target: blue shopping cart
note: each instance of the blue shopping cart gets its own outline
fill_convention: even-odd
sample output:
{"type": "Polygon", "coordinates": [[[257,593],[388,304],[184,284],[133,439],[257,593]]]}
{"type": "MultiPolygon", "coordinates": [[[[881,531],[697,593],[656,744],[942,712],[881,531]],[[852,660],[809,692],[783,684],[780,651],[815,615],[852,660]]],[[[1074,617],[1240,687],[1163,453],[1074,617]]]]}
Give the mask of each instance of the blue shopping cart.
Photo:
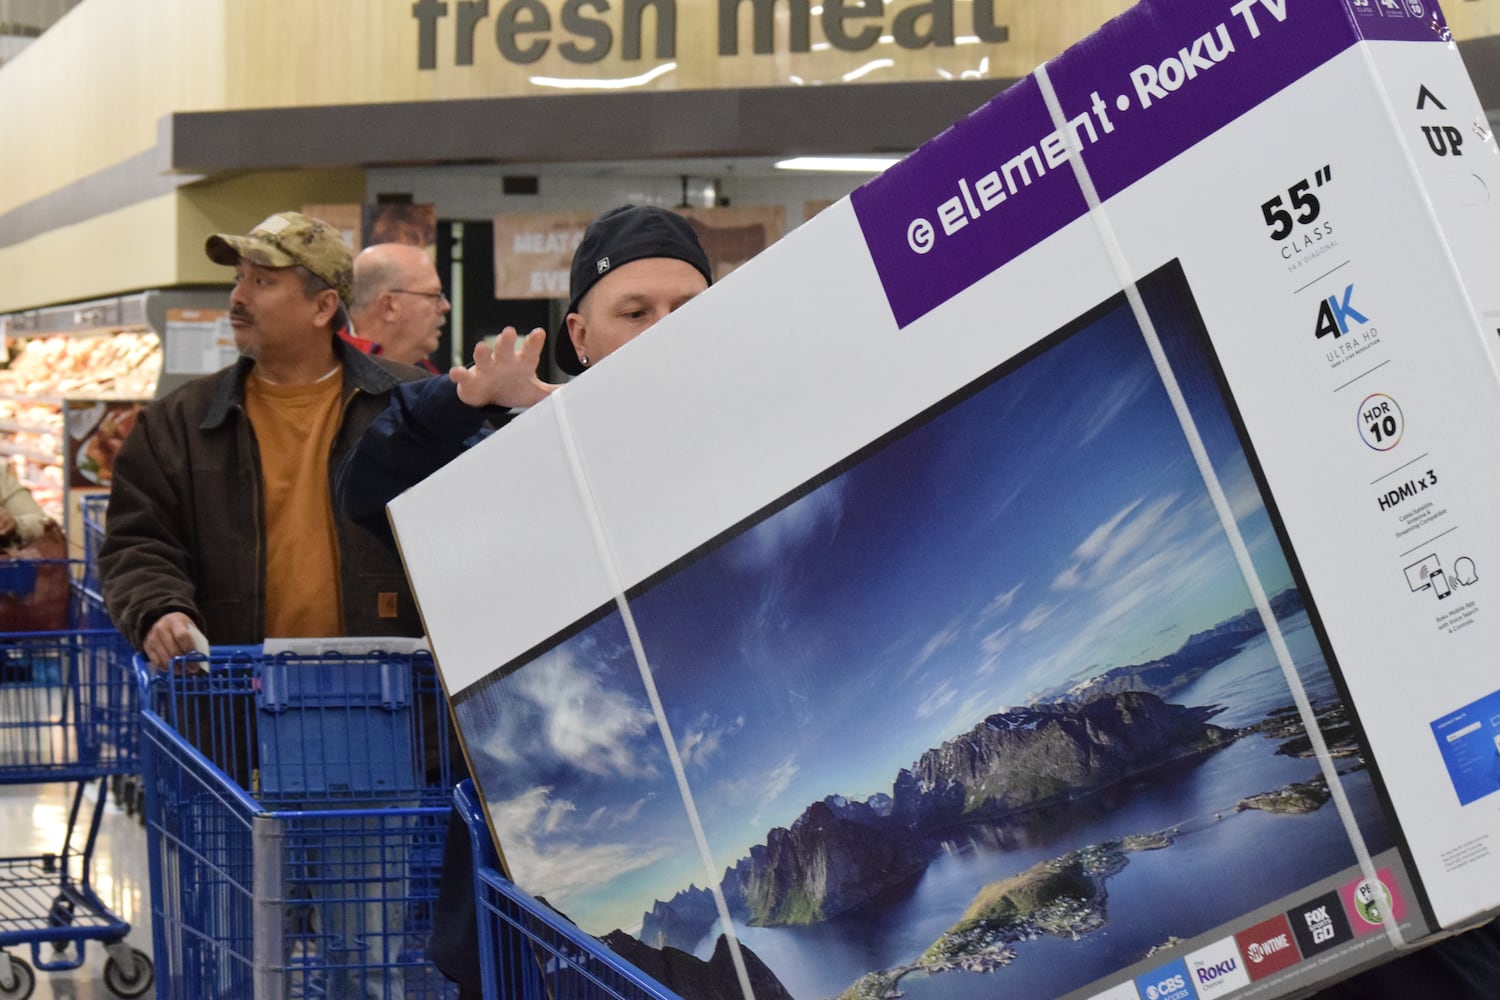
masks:
{"type": "Polygon", "coordinates": [[[96,595],[102,592],[98,571],[98,556],[105,534],[106,515],[109,498],[108,491],[81,496],[79,503],[85,554],[83,584],[87,590],[96,595]]]}
{"type": "Polygon", "coordinates": [[[35,989],[35,970],[60,971],[83,965],[85,941],[102,941],[109,955],[104,968],[104,983],[120,997],[144,995],[153,981],[151,958],[123,942],[131,926],[112,913],[91,886],[91,863],[111,776],[133,772],[138,763],[136,687],[131,669],[131,651],[123,636],[110,626],[101,604],[81,586],[82,565],[68,560],[0,564],[0,594],[13,601],[59,584],[67,589],[66,629],[0,633],[0,783],[76,782],[63,841],[58,851],[35,856],[0,858],[0,998],[25,998],[35,989]],[[84,803],[89,782],[101,781],[92,809],[85,816],[84,803]],[[31,964],[7,949],[30,945],[31,964]]]}
{"type": "MultiPolygon", "coordinates": [[[[105,535],[107,508],[109,500],[109,492],[97,492],[83,495],[78,499],[85,555],[83,566],[82,585],[87,596],[102,609],[102,588],[99,576],[98,559],[105,535]]],[[[142,803],[143,793],[136,773],[113,774],[110,779],[110,792],[127,814],[143,820],[142,803]]]]}
{"type": "Polygon", "coordinates": [[[254,646],[177,660],[171,672],[154,672],[138,657],[135,668],[143,690],[142,736],[158,997],[164,998],[277,998],[334,997],[393,1000],[452,997],[456,991],[423,957],[435,901],[455,746],[436,672],[426,653],[271,655],[254,646]]]}
{"type": "Polygon", "coordinates": [[[521,891],[499,872],[499,863],[486,820],[471,781],[466,779],[454,789],[454,803],[469,829],[475,864],[475,888],[484,1000],[679,1000],[677,995],[613,953],[608,947],[521,891]]]}

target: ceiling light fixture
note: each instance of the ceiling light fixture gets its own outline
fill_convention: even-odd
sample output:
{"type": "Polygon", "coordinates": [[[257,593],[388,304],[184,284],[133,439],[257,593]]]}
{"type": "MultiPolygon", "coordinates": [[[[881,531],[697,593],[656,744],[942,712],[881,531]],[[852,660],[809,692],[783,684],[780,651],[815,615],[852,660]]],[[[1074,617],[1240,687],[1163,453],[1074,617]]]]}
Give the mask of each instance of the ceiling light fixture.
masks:
{"type": "Polygon", "coordinates": [[[612,90],[625,89],[647,85],[660,77],[677,69],[677,63],[670,62],[658,66],[642,74],[628,78],[608,79],[597,79],[591,78],[579,79],[535,76],[528,78],[532,85],[562,89],[583,89],[612,90]]]}
{"type": "Polygon", "coordinates": [[[901,160],[900,156],[838,157],[806,156],[777,161],[774,165],[777,169],[786,170],[818,171],[852,173],[880,173],[901,160]]]}

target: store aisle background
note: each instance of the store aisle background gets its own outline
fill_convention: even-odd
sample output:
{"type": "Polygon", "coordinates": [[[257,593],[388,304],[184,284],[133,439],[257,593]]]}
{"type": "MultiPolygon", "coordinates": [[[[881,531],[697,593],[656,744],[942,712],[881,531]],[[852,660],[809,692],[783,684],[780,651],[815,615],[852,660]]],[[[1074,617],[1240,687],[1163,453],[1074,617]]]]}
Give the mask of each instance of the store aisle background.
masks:
{"type": "MultiPolygon", "coordinates": [[[[127,815],[113,797],[107,802],[93,856],[92,881],[96,892],[113,913],[132,925],[126,941],[150,955],[151,949],[149,877],[145,830],[136,817],[127,815]]],[[[74,784],[0,785],[0,857],[23,857],[61,850],[75,785],[74,784]]],[[[38,971],[34,1000],[102,1000],[114,997],[101,980],[107,952],[98,942],[85,943],[85,964],[78,969],[53,973],[38,971]]],[[[97,780],[89,783],[84,809],[91,808],[102,784],[97,780]]],[[[11,954],[32,962],[29,945],[11,949],[11,954]]],[[[4,905],[3,890],[0,886],[0,906],[4,905]]],[[[44,945],[44,958],[50,951],[50,945],[44,945]]],[[[86,817],[79,825],[86,832],[86,817]]]]}

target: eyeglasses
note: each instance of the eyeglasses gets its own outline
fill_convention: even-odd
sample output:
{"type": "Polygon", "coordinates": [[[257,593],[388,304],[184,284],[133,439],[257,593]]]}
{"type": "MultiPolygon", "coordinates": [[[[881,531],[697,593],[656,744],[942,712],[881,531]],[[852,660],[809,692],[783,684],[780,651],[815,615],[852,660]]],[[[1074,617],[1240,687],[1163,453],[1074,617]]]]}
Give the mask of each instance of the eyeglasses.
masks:
{"type": "Polygon", "coordinates": [[[395,288],[389,290],[393,293],[413,295],[427,298],[432,300],[434,304],[448,300],[444,292],[440,291],[436,292],[427,292],[395,288]]]}

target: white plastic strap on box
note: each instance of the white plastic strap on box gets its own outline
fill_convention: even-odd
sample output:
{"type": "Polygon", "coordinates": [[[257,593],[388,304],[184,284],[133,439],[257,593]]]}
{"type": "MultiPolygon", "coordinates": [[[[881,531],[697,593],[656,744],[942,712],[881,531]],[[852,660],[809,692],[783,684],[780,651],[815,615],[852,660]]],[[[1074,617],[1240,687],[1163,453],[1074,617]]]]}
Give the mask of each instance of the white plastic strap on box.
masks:
{"type": "MultiPolygon", "coordinates": [[[[1271,645],[1289,687],[1312,748],[1364,877],[1378,884],[1377,872],[1304,688],[1226,496],[1144,302],[1121,245],[1083,159],[1081,144],[1068,123],[1044,63],[1033,72],[1053,125],[1066,143],[1070,162],[1106,254],[1146,342],[1241,573],[1250,592],[1271,645]]],[[[1387,936],[1396,949],[1407,947],[1394,919],[1381,921],[1387,936]]]]}
{"type": "MultiPolygon", "coordinates": [[[[613,594],[683,802],[686,814],[705,872],[712,873],[717,870],[670,726],[621,580],[616,559],[606,536],[595,498],[571,424],[566,403],[567,391],[563,389],[554,392],[551,397],[558,422],[561,440],[588,520],[596,551],[609,591],[613,594]]],[[[729,951],[745,1000],[755,1000],[733,921],[719,883],[710,876],[707,880],[729,947],[729,951]]]]}

